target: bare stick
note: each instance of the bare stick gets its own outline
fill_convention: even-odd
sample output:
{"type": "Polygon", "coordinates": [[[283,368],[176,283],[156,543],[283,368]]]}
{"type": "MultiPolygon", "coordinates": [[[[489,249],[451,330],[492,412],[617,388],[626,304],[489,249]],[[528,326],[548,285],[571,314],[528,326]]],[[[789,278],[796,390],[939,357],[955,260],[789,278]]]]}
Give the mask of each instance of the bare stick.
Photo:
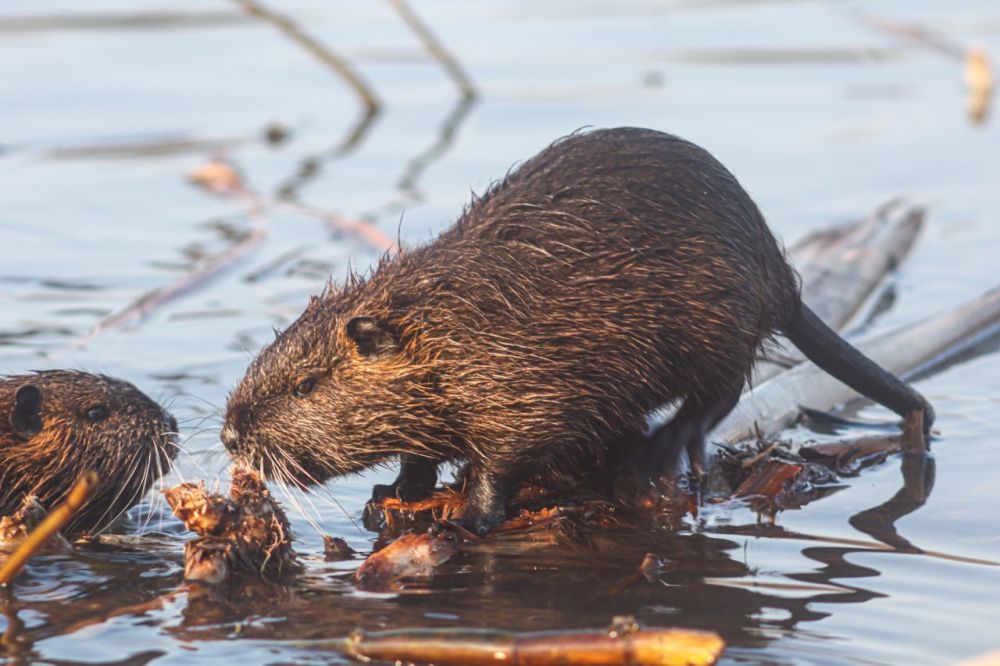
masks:
{"type": "Polygon", "coordinates": [[[357,631],[347,638],[306,641],[298,645],[314,647],[330,647],[358,660],[471,666],[481,664],[511,663],[536,665],[578,663],[594,666],[620,664],[656,666],[714,664],[724,649],[724,641],[715,633],[681,629],[641,628],[629,617],[616,618],[611,627],[604,630],[524,633],[466,629],[424,629],[371,632],[357,631]]]}
{"type": "Polygon", "coordinates": [[[77,482],[70,492],[65,502],[51,512],[21,544],[0,568],[0,585],[8,585],[17,575],[31,558],[58,532],[68,523],[85,503],[99,480],[96,472],[87,471],[77,482]]]}

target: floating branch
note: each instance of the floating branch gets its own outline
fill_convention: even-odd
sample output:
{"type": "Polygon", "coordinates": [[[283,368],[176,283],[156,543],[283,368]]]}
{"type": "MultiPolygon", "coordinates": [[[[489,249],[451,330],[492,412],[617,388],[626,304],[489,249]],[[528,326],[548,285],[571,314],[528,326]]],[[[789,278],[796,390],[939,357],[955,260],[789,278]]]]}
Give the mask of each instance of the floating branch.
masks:
{"type": "Polygon", "coordinates": [[[190,293],[201,289],[225,274],[236,264],[260,245],[267,236],[267,231],[262,221],[252,226],[244,238],[227,250],[217,255],[177,282],[153,290],[141,296],[121,310],[101,320],[92,330],[83,342],[89,341],[100,334],[144,319],[157,309],[190,293]]]}
{"type": "Polygon", "coordinates": [[[277,204],[298,212],[303,215],[317,219],[333,232],[346,234],[355,236],[363,240],[374,249],[380,252],[394,252],[398,250],[397,243],[374,224],[366,221],[345,217],[302,202],[278,200],[277,204]]]}
{"type": "Polygon", "coordinates": [[[302,642],[302,647],[327,647],[358,660],[397,663],[432,664],[439,666],[473,666],[503,663],[542,666],[564,664],[586,664],[592,666],[693,666],[715,664],[726,645],[717,634],[692,630],[643,628],[630,617],[619,617],[614,620],[611,627],[603,630],[518,633],[474,629],[412,630],[373,632],[357,631],[343,639],[302,642]]]}

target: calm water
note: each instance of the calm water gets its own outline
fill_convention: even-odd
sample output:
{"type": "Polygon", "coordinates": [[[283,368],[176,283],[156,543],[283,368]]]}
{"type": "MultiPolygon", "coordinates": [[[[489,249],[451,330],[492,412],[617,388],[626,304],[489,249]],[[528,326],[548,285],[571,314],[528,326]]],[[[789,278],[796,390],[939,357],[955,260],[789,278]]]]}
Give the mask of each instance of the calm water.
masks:
{"type": "MultiPolygon", "coordinates": [[[[289,191],[310,207],[374,221],[387,234],[418,243],[451,223],[469,196],[553,139],[582,126],[641,125],[672,131],[704,144],[737,174],[788,243],[816,225],[863,214],[889,197],[904,195],[931,207],[926,232],[895,280],[899,298],[877,326],[898,326],[1000,284],[1000,145],[995,117],[974,123],[967,114],[962,62],[948,51],[978,45],[1000,55],[1000,8],[989,2],[864,3],[769,1],[506,2],[421,0],[415,8],[467,70],[479,94],[469,105],[387,2],[273,1],[301,29],[351,62],[382,102],[372,119],[346,83],[276,28],[226,2],[105,0],[0,2],[0,310],[0,373],[64,365],[121,375],[168,404],[184,424],[188,453],[167,481],[225,478],[226,460],[216,443],[219,409],[253,353],[297,313],[326,277],[371,264],[377,252],[360,240],[336,237],[314,211],[276,204],[254,218],[246,201],[207,194],[185,183],[184,173],[222,152],[239,165],[250,188],[267,196],[289,191]],[[152,289],[172,283],[229,247],[252,227],[268,236],[231,270],[134,324],[77,344],[100,321],[152,289]],[[885,22],[921,26],[932,34],[916,40],[884,28],[885,22]],[[263,135],[272,122],[289,128],[288,140],[270,144],[263,135]]],[[[1000,486],[1000,354],[991,352],[918,383],[940,414],[933,489],[925,504],[896,523],[900,537],[933,555],[886,549],[853,526],[850,517],[887,502],[903,485],[898,459],[866,472],[833,496],[778,516],[776,527],[762,527],[748,508],[716,509],[678,533],[615,536],[627,545],[614,555],[538,552],[459,560],[417,595],[359,594],[349,580],[356,562],[324,564],[319,531],[342,536],[362,552],[372,543],[328,498],[335,497],[356,520],[373,482],[392,476],[388,470],[332,483],[291,512],[309,572],[292,590],[252,589],[220,598],[176,598],[145,612],[143,605],[178,585],[184,530],[158,507],[134,510],[132,530],[148,535],[140,541],[36,560],[2,603],[7,654],[53,662],[338,661],[331,653],[296,645],[296,639],[343,635],[355,627],[488,626],[517,630],[604,626],[615,613],[632,613],[648,624],[715,628],[729,641],[728,663],[943,663],[1000,646],[1000,568],[967,559],[1000,560],[995,490],[1000,486]],[[670,559],[662,580],[613,591],[650,549],[670,559]]]]}

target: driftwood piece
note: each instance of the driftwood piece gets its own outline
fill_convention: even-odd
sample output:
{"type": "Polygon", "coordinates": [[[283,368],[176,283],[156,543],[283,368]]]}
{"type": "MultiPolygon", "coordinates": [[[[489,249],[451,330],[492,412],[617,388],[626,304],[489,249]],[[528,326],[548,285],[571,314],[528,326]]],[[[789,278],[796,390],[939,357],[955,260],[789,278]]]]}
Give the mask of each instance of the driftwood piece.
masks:
{"type": "MultiPolygon", "coordinates": [[[[787,252],[801,277],[803,302],[834,330],[842,330],[882,282],[908,255],[923,226],[924,210],[895,200],[882,206],[864,221],[819,230],[805,237],[787,252]]],[[[765,347],[764,358],[755,369],[751,384],[757,385],[804,360],[803,355],[782,339],[765,347]]]]}
{"type": "Polygon", "coordinates": [[[630,617],[617,617],[609,628],[601,630],[517,633],[474,629],[406,630],[375,632],[356,631],[347,638],[328,641],[312,641],[303,645],[331,648],[360,661],[375,661],[393,663],[432,664],[439,666],[477,666],[481,664],[509,663],[524,666],[549,666],[561,664],[584,664],[590,666],[691,666],[715,664],[724,649],[724,641],[715,633],[678,629],[642,628],[630,617]]]}
{"type": "MultiPolygon", "coordinates": [[[[982,296],[953,309],[930,317],[920,322],[861,340],[855,344],[863,353],[890,372],[899,375],[913,373],[967,349],[970,344],[997,333],[1000,328],[1000,288],[996,288],[982,296]]],[[[772,438],[795,421],[802,405],[826,411],[858,396],[854,391],[811,363],[803,363],[745,394],[733,412],[720,423],[710,436],[713,441],[736,443],[761,435],[766,438],[772,438]]]]}
{"type": "Polygon", "coordinates": [[[250,470],[234,470],[229,498],[210,493],[201,484],[185,483],[164,491],[166,500],[177,517],[201,537],[185,544],[185,580],[220,584],[233,574],[247,574],[275,581],[299,569],[291,545],[291,529],[287,518],[258,475],[250,470]]]}

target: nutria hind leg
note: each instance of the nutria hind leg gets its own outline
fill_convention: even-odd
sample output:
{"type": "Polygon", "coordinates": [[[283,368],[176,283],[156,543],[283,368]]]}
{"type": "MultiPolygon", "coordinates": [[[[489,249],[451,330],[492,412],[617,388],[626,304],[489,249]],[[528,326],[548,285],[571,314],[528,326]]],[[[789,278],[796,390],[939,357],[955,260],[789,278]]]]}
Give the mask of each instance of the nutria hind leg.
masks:
{"type": "Polygon", "coordinates": [[[738,380],[731,383],[722,391],[706,402],[702,402],[702,426],[696,437],[692,434],[688,436],[684,443],[693,476],[699,484],[704,480],[707,466],[706,453],[707,437],[712,429],[727,415],[731,412],[738,402],[742,393],[744,383],[742,377],[738,380]]]}
{"type": "Polygon", "coordinates": [[[517,486],[516,481],[509,475],[492,470],[486,471],[473,465],[468,490],[468,500],[465,514],[459,522],[463,527],[480,536],[484,536],[491,531],[506,519],[506,502],[517,486]]]}
{"type": "Polygon", "coordinates": [[[438,478],[437,471],[438,463],[428,459],[406,456],[401,456],[400,469],[396,479],[390,484],[378,484],[373,487],[372,494],[372,501],[379,502],[388,498],[397,498],[404,502],[414,502],[427,498],[433,490],[438,478]]]}
{"type": "Polygon", "coordinates": [[[706,435],[737,404],[744,383],[741,379],[729,383],[724,389],[702,395],[694,394],[685,399],[680,408],[671,420],[651,433],[623,465],[616,480],[616,492],[619,497],[633,497],[643,494],[663,476],[676,474],[679,470],[682,455],[687,454],[696,488],[700,484],[705,472],[706,456],[706,435]]]}

